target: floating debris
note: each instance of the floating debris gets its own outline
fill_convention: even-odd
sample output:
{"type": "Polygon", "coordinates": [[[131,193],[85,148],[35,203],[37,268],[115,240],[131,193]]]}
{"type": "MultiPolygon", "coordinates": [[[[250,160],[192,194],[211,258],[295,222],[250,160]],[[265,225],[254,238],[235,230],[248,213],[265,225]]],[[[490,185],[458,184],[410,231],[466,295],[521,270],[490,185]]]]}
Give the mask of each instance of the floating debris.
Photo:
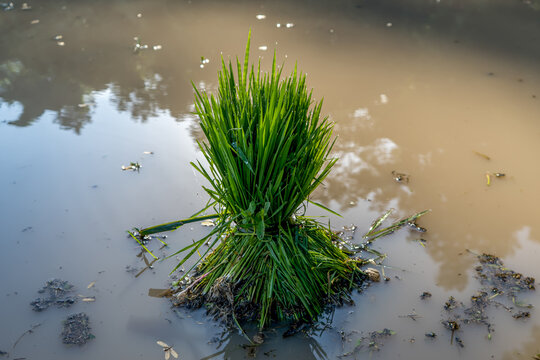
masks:
{"type": "Polygon", "coordinates": [[[278,22],[276,25],[277,28],[280,28],[281,26],[280,22],[279,24],[278,22]]]}
{"type": "Polygon", "coordinates": [[[257,16],[256,14],[256,18],[259,20],[261,20],[266,19],[266,15],[262,14],[258,14],[257,16]]]}
{"type": "MultiPolygon", "coordinates": [[[[488,306],[493,305],[503,308],[512,314],[513,318],[518,319],[527,319],[532,315],[527,311],[515,311],[513,306],[508,306],[500,302],[494,301],[493,299],[504,294],[516,307],[527,308],[532,308],[532,305],[523,303],[516,299],[519,292],[530,290],[534,290],[535,279],[531,277],[527,277],[510,269],[506,268],[500,258],[487,254],[476,255],[480,263],[475,269],[478,278],[483,287],[471,296],[471,305],[466,307],[452,296],[444,305],[444,309],[453,315],[454,320],[446,320],[442,321],[443,325],[448,329],[452,331],[452,340],[454,335],[453,332],[459,329],[458,319],[464,324],[478,324],[485,325],[488,333],[487,337],[491,340],[491,336],[493,324],[490,323],[487,314],[487,310],[488,306]]],[[[462,348],[463,342],[456,338],[456,344],[462,348]]]]}
{"type": "Polygon", "coordinates": [[[488,155],[481,153],[477,151],[473,151],[475,154],[479,156],[485,158],[483,159],[489,160],[491,159],[488,155]]]}
{"type": "Polygon", "coordinates": [[[405,182],[403,183],[408,183],[409,181],[409,175],[404,173],[399,173],[394,170],[391,173],[395,181],[400,183],[405,182]]]}
{"type": "Polygon", "coordinates": [[[497,178],[504,177],[507,175],[504,173],[494,173],[494,174],[497,178]]]}
{"type": "Polygon", "coordinates": [[[63,39],[63,35],[57,35],[52,38],[56,41],[62,40],[63,39]]]}
{"type": "Polygon", "coordinates": [[[432,297],[432,294],[430,292],[424,291],[426,292],[423,292],[420,296],[421,299],[424,300],[432,297]]]}
{"type": "Polygon", "coordinates": [[[444,308],[445,310],[450,311],[454,310],[456,308],[460,305],[453,296],[450,296],[449,300],[445,303],[444,308]]]}
{"type": "Polygon", "coordinates": [[[464,344],[461,338],[460,338],[456,336],[455,339],[456,343],[460,348],[464,348],[464,344]]]}
{"type": "Polygon", "coordinates": [[[155,153],[152,151],[144,151],[143,154],[148,155],[152,155],[155,153]]]}
{"type": "Polygon", "coordinates": [[[434,332],[427,332],[429,333],[425,333],[425,336],[429,338],[436,338],[437,336],[438,335],[434,332]]]}
{"type": "Polygon", "coordinates": [[[35,19],[31,21],[30,24],[34,25],[39,23],[41,21],[39,19],[35,19]]]}
{"type": "Polygon", "coordinates": [[[72,292],[73,286],[66,281],[63,281],[59,279],[52,279],[46,282],[46,285],[37,293],[46,294],[46,297],[39,297],[30,303],[34,310],[39,312],[45,310],[54,304],[58,307],[68,307],[72,305],[77,301],[77,297],[68,296],[68,294],[72,292]]]}
{"type": "Polygon", "coordinates": [[[138,37],[134,37],[135,44],[134,44],[132,49],[133,51],[133,53],[138,53],[142,50],[144,50],[148,49],[148,45],[146,44],[142,44],[140,38],[138,37]]]}
{"type": "Polygon", "coordinates": [[[21,6],[21,10],[26,11],[31,10],[32,8],[29,4],[25,2],[25,4],[24,2],[21,6]]]}
{"type": "Polygon", "coordinates": [[[138,18],[142,18],[142,14],[140,13],[139,13],[135,16],[138,18]]]}
{"type": "Polygon", "coordinates": [[[380,96],[380,100],[381,104],[385,104],[389,102],[388,96],[384,94],[381,94],[380,96]]]}
{"type": "Polygon", "coordinates": [[[57,45],[62,47],[65,46],[65,42],[61,41],[59,41],[58,40],[57,45]]]}
{"type": "Polygon", "coordinates": [[[200,68],[204,68],[206,64],[207,64],[211,61],[209,59],[204,57],[205,56],[201,56],[200,63],[200,68]]]}
{"type": "Polygon", "coordinates": [[[286,26],[286,28],[291,28],[295,26],[295,24],[293,23],[287,23],[286,26]]]}
{"type": "Polygon", "coordinates": [[[162,49],[162,45],[161,45],[157,44],[159,45],[155,45],[151,48],[155,51],[157,51],[162,49]]]}
{"type": "Polygon", "coordinates": [[[507,296],[515,302],[517,292],[528,290],[535,290],[535,278],[525,276],[510,269],[506,268],[500,258],[487,254],[483,254],[477,257],[482,265],[475,268],[475,269],[482,284],[487,285],[491,288],[501,289],[501,293],[506,292],[507,296]]]}
{"type": "Polygon", "coordinates": [[[85,103],[81,103],[76,106],[81,109],[85,109],[88,108],[89,105],[85,103]]]}
{"type": "Polygon", "coordinates": [[[491,182],[491,178],[489,173],[486,173],[487,182],[487,186],[490,186],[491,182]]]}
{"type": "Polygon", "coordinates": [[[416,240],[421,246],[425,248],[426,244],[427,244],[427,240],[422,238],[420,238],[416,240]]]}
{"type": "Polygon", "coordinates": [[[386,24],[387,27],[391,27],[394,25],[390,22],[389,22],[387,23],[386,24]]]}
{"type": "Polygon", "coordinates": [[[423,317],[422,316],[416,313],[414,309],[413,310],[411,313],[404,315],[400,315],[397,317],[404,318],[409,318],[415,321],[419,318],[423,317]]]}
{"type": "Polygon", "coordinates": [[[87,289],[89,289],[93,287],[93,285],[94,287],[96,283],[97,282],[93,281],[87,286],[87,289]]]}
{"type": "Polygon", "coordinates": [[[164,356],[165,360],[167,360],[169,359],[171,355],[175,358],[178,358],[178,354],[177,353],[173,348],[173,347],[166,344],[165,342],[159,340],[158,339],[157,344],[162,347],[164,352],[164,356]]]}
{"type": "Polygon", "coordinates": [[[10,3],[0,3],[0,5],[3,9],[5,11],[9,11],[14,9],[15,7],[14,8],[14,3],[12,2],[8,2],[10,3]]]}
{"type": "Polygon", "coordinates": [[[266,46],[259,46],[258,49],[262,51],[265,51],[269,48],[266,46]]]}
{"type": "Polygon", "coordinates": [[[377,331],[370,332],[368,337],[361,337],[358,341],[355,347],[351,352],[343,354],[342,356],[348,356],[352,355],[361,350],[366,348],[370,351],[379,351],[383,345],[383,341],[388,338],[396,334],[396,332],[390,329],[386,328],[385,329],[377,331]]]}
{"type": "Polygon", "coordinates": [[[75,345],[83,345],[89,340],[94,338],[95,336],[90,333],[91,329],[89,325],[89,317],[84,313],[80,313],[68,316],[66,320],[63,323],[62,340],[64,344],[75,345]]]}
{"type": "Polygon", "coordinates": [[[142,166],[137,162],[130,162],[130,164],[131,165],[127,166],[122,165],[121,169],[124,171],[129,170],[136,171],[138,172],[142,166]]]}

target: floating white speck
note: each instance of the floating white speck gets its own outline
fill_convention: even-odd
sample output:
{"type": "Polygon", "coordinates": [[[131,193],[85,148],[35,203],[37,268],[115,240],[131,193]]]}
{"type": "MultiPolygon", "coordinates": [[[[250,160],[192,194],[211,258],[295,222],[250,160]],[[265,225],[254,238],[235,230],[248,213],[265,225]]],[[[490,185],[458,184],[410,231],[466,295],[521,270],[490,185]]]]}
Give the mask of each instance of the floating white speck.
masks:
{"type": "Polygon", "coordinates": [[[59,46],[64,46],[65,44],[66,43],[62,41],[58,41],[57,44],[59,46]]]}
{"type": "Polygon", "coordinates": [[[63,35],[56,35],[54,38],[54,40],[62,40],[63,39],[63,35]]]}
{"type": "Polygon", "coordinates": [[[380,101],[383,105],[384,104],[388,103],[389,100],[387,95],[383,94],[381,94],[380,97],[380,101]]]}
{"type": "Polygon", "coordinates": [[[328,31],[331,33],[334,33],[335,30],[332,28],[328,31]]]}
{"type": "Polygon", "coordinates": [[[215,222],[214,224],[213,220],[205,220],[201,222],[202,227],[203,226],[207,226],[209,227],[211,226],[215,226],[215,222]]]}
{"type": "Polygon", "coordinates": [[[291,28],[295,26],[294,25],[293,23],[287,23],[286,26],[287,28],[291,28]]]}
{"type": "Polygon", "coordinates": [[[265,51],[269,48],[266,46],[259,46],[258,49],[262,51],[265,51]]]}
{"type": "Polygon", "coordinates": [[[37,24],[41,21],[39,19],[35,19],[30,22],[33,26],[33,24],[37,24]]]}
{"type": "Polygon", "coordinates": [[[162,45],[154,45],[153,48],[153,50],[158,51],[156,50],[160,50],[162,49],[162,45]]]}
{"type": "Polygon", "coordinates": [[[393,24],[390,22],[389,22],[385,25],[388,27],[392,27],[393,24]]]}
{"type": "Polygon", "coordinates": [[[277,28],[280,28],[281,26],[280,22],[279,24],[278,22],[276,25],[277,28]]]}
{"type": "Polygon", "coordinates": [[[200,68],[204,68],[204,65],[202,64],[200,64],[200,68]]]}
{"type": "Polygon", "coordinates": [[[138,13],[137,16],[137,18],[142,18],[142,14],[140,13],[138,13]]]}
{"type": "Polygon", "coordinates": [[[257,16],[256,14],[256,18],[259,20],[262,20],[266,18],[266,15],[262,14],[258,14],[257,16]]]}
{"type": "Polygon", "coordinates": [[[210,60],[209,59],[205,59],[203,62],[206,64],[209,63],[210,60]]]}

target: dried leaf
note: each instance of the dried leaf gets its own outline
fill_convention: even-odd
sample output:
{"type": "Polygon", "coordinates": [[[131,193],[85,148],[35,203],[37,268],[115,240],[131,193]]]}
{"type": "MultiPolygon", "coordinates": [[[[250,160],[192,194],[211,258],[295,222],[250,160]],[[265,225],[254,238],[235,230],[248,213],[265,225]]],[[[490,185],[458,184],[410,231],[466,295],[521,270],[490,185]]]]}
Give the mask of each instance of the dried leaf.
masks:
{"type": "Polygon", "coordinates": [[[170,297],[172,296],[172,292],[171,289],[168,288],[164,289],[160,289],[150,288],[148,292],[148,296],[153,297],[161,298],[162,297],[170,297]]]}

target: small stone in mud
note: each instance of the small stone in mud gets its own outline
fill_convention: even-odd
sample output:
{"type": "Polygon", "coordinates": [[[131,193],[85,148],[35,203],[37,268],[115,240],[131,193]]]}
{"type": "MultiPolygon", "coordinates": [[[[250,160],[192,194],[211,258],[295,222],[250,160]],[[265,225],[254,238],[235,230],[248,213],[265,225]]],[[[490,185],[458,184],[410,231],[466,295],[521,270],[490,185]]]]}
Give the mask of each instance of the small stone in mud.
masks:
{"type": "Polygon", "coordinates": [[[90,333],[89,318],[85,313],[79,313],[77,314],[71,315],[64,321],[64,325],[62,333],[62,340],[64,344],[77,345],[82,345],[95,336],[90,333]]]}
{"type": "Polygon", "coordinates": [[[426,292],[423,292],[420,296],[421,299],[424,300],[432,297],[432,294],[430,292],[424,291],[426,292]]]}
{"type": "Polygon", "coordinates": [[[364,271],[367,276],[368,276],[369,280],[375,282],[379,282],[380,280],[380,275],[379,271],[373,268],[368,268],[364,271]]]}
{"type": "Polygon", "coordinates": [[[526,311],[519,311],[519,312],[511,316],[516,319],[521,319],[530,318],[530,312],[526,311]]]}
{"type": "Polygon", "coordinates": [[[259,333],[253,336],[253,342],[258,345],[260,345],[264,343],[264,335],[263,333],[259,333]]]}

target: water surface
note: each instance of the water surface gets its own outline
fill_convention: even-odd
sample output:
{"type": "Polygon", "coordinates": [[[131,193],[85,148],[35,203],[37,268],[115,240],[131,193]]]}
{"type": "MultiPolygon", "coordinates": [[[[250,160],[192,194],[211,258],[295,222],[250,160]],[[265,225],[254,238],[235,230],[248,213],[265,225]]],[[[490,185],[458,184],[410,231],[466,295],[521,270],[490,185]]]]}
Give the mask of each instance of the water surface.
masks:
{"type": "MultiPolygon", "coordinates": [[[[418,222],[429,230],[424,235],[404,229],[376,242],[375,248],[388,254],[386,273],[392,279],[353,296],[357,306],[338,309],[328,330],[282,340],[280,328],[268,333],[267,343],[258,350],[258,358],[332,359],[352,349],[357,340],[368,332],[389,327],[397,332],[378,352],[363,351],[349,358],[467,358],[528,359],[540,352],[540,321],[534,309],[530,320],[517,322],[504,310],[490,309],[495,331],[488,341],[484,327],[465,327],[461,333],[466,348],[450,345],[450,335],[439,322],[447,316],[441,307],[451,294],[465,303],[480,286],[474,277],[475,257],[466,251],[488,252],[501,257],[510,268],[540,279],[537,260],[540,249],[537,217],[540,140],[540,14],[537,1],[382,1],[289,2],[207,1],[51,1],[28,3],[33,9],[21,11],[22,2],[14,2],[14,10],[0,12],[0,221],[3,231],[0,348],[16,358],[159,358],[162,354],[155,341],[160,339],[174,346],[183,359],[219,358],[238,359],[247,357],[242,336],[227,332],[200,312],[172,311],[167,302],[146,296],[149,287],[166,287],[175,258],[157,264],[137,278],[125,268],[143,269],[136,244],[124,235],[127,229],[189,216],[207,202],[201,187],[205,181],[191,169],[189,162],[201,158],[195,142],[203,137],[192,114],[193,95],[191,80],[199,89],[215,90],[220,57],[242,56],[248,29],[252,29],[252,57],[259,57],[267,70],[274,51],[287,70],[298,62],[317,98],[325,97],[323,110],[335,123],[337,166],[314,197],[344,215],[329,218],[336,228],[354,223],[358,226],[357,242],[372,220],[391,207],[396,209],[396,217],[426,209],[433,210],[418,222]],[[97,301],[34,314],[29,305],[48,278],[59,277],[75,284],[77,294],[95,296],[97,301]],[[81,348],[64,346],[60,341],[61,321],[70,314],[82,311],[89,315],[96,338],[81,348]],[[397,183],[391,174],[393,170],[410,175],[409,183],[397,183]],[[121,171],[130,161],[142,164],[140,172],[121,171]],[[38,322],[42,324],[11,349],[19,336],[38,322]],[[149,48],[134,52],[135,37],[149,48]],[[418,299],[423,290],[434,294],[428,302],[418,299]],[[434,342],[424,337],[429,330],[440,334],[434,342]],[[506,173],[504,178],[491,177],[490,187],[485,174],[506,173]],[[413,311],[423,316],[415,321],[405,316],[413,311]],[[424,248],[417,239],[427,240],[424,248]]],[[[170,248],[151,247],[163,257],[209,231],[197,224],[167,235],[170,248]]],[[[540,299],[533,291],[523,299],[538,307],[540,299]]]]}

